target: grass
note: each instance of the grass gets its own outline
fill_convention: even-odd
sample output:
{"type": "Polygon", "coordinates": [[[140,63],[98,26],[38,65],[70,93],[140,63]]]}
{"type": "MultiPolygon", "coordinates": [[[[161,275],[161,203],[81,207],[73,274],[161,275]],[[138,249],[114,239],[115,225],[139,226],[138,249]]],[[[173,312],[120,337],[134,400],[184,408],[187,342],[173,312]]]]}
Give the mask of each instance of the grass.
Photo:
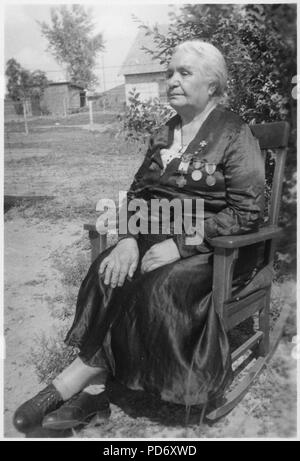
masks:
{"type": "MultiPolygon", "coordinates": [[[[89,124],[89,112],[90,111],[86,110],[75,114],[71,114],[66,117],[60,116],[56,116],[48,115],[50,116],[31,117],[28,119],[28,123],[29,131],[33,130],[37,127],[50,126],[59,126],[58,123],[61,125],[82,125],[89,124]]],[[[101,124],[105,124],[114,122],[119,114],[112,112],[100,112],[94,111],[93,116],[94,123],[101,124]]],[[[23,117],[21,116],[14,121],[7,122],[5,125],[7,130],[24,132],[24,124],[23,117]]]]}
{"type": "Polygon", "coordinates": [[[92,215],[96,217],[95,207],[97,202],[102,198],[109,198],[117,200],[119,190],[127,190],[133,178],[133,174],[141,163],[143,158],[141,151],[144,146],[135,141],[126,141],[124,135],[113,136],[109,133],[101,134],[78,129],[58,130],[40,130],[36,127],[36,131],[30,132],[27,137],[19,133],[10,133],[9,138],[5,140],[5,194],[12,195],[48,195],[55,196],[54,200],[39,203],[32,207],[27,203],[22,203],[15,209],[10,209],[4,218],[13,220],[17,214],[29,219],[90,219],[92,215]],[[36,150],[36,155],[32,154],[25,158],[21,155],[23,149],[30,149],[32,153],[36,150]],[[112,165],[114,165],[114,178],[111,177],[112,165]],[[48,155],[38,155],[46,151],[48,155]]]}

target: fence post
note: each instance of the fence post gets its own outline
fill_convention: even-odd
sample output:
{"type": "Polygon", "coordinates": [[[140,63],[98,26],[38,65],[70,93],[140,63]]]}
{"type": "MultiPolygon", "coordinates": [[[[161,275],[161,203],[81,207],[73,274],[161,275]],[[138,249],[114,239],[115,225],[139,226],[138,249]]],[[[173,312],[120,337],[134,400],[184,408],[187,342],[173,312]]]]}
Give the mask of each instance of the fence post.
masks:
{"type": "Polygon", "coordinates": [[[64,96],[63,101],[64,116],[65,119],[67,116],[67,110],[66,103],[66,99],[64,96]]]}
{"type": "Polygon", "coordinates": [[[32,112],[31,101],[30,102],[27,98],[26,103],[27,111],[27,115],[32,116],[32,112]]]}
{"type": "Polygon", "coordinates": [[[26,103],[24,99],[23,104],[23,110],[24,120],[25,130],[25,134],[28,135],[28,129],[27,116],[27,112],[26,103]]]}
{"type": "Polygon", "coordinates": [[[93,110],[92,105],[93,101],[91,100],[88,101],[89,107],[89,114],[90,126],[90,130],[93,126],[93,110]]]}

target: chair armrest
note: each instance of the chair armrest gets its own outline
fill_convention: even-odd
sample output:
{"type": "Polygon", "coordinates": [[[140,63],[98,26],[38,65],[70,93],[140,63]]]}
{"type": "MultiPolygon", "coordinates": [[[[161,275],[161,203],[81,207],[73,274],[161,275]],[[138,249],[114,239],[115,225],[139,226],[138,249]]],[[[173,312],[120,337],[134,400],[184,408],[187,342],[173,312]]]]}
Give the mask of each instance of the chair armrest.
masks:
{"type": "Polygon", "coordinates": [[[89,224],[84,224],[84,230],[93,231],[97,232],[97,230],[95,224],[91,224],[87,223],[89,224]]]}
{"type": "Polygon", "coordinates": [[[246,246],[254,244],[260,242],[272,239],[276,239],[280,238],[283,234],[283,230],[277,226],[272,225],[261,228],[258,232],[241,235],[227,236],[217,237],[208,240],[208,243],[215,248],[225,248],[232,249],[246,246]]]}

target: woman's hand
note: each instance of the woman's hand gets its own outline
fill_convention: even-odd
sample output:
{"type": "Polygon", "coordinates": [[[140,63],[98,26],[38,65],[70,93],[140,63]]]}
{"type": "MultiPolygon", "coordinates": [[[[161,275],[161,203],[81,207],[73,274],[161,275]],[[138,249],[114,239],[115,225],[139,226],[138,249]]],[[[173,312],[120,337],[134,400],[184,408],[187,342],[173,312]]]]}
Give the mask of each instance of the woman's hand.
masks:
{"type": "Polygon", "coordinates": [[[139,259],[139,251],[137,243],[134,238],[125,238],[119,242],[106,258],[104,258],[99,268],[99,276],[102,276],[105,270],[104,285],[110,285],[113,289],[117,286],[121,287],[124,283],[126,277],[132,277],[137,267],[139,259]]]}
{"type": "Polygon", "coordinates": [[[141,272],[148,272],[153,270],[164,265],[174,262],[180,258],[180,254],[177,247],[175,243],[172,239],[168,239],[160,243],[155,244],[146,252],[142,260],[141,268],[141,272]]]}

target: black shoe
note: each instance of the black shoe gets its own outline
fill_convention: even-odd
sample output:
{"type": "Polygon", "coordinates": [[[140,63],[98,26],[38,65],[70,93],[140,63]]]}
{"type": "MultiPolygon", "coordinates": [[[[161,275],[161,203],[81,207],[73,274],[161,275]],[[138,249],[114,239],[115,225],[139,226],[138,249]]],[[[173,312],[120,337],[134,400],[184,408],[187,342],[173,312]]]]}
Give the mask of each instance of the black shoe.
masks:
{"type": "Polygon", "coordinates": [[[53,384],[50,384],[36,395],[36,396],[22,404],[16,411],[13,418],[13,423],[16,429],[21,432],[26,433],[33,429],[35,427],[41,424],[43,419],[46,414],[53,411],[63,404],[63,400],[61,396],[53,384]]]}
{"type": "Polygon", "coordinates": [[[43,428],[56,430],[73,428],[80,425],[88,424],[93,418],[93,424],[95,425],[100,424],[104,420],[109,418],[111,411],[110,412],[109,400],[106,391],[94,395],[84,392],[77,394],[69,400],[56,411],[54,411],[43,418],[42,426],[43,428]]]}

